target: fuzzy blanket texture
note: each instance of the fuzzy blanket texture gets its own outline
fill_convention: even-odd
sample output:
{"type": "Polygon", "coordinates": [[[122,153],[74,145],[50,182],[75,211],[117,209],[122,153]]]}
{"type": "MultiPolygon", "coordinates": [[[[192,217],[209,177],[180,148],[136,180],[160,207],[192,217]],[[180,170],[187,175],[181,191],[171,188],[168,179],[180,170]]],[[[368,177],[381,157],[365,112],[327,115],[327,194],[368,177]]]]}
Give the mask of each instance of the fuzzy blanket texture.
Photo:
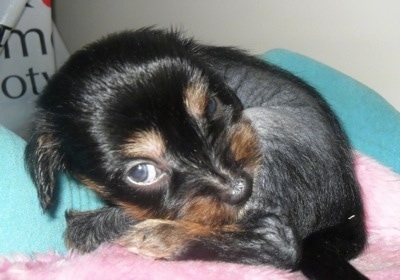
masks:
{"type": "MultiPolygon", "coordinates": [[[[112,246],[105,246],[92,253],[83,255],[72,252],[62,255],[54,253],[41,254],[31,257],[24,255],[18,255],[0,258],[0,279],[123,279],[206,279],[210,280],[215,279],[305,279],[299,272],[292,273],[267,266],[255,266],[210,262],[191,261],[181,262],[171,262],[147,259],[133,254],[120,247],[112,246]]],[[[351,263],[371,279],[400,279],[400,175],[383,166],[366,156],[357,154],[355,163],[357,175],[361,185],[365,206],[367,227],[369,236],[368,245],[364,253],[351,263]]]]}

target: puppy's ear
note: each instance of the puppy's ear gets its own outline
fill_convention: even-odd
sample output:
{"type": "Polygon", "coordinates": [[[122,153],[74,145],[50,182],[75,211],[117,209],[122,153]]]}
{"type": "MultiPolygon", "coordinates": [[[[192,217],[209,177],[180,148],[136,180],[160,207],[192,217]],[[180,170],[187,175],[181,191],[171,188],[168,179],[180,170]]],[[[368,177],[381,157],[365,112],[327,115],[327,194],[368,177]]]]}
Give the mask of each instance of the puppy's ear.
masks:
{"type": "Polygon", "coordinates": [[[59,172],[63,170],[62,157],[59,150],[59,143],[51,132],[44,130],[40,130],[37,126],[33,130],[25,151],[25,164],[36,187],[41,206],[45,210],[49,209],[52,205],[55,197],[55,189],[57,181],[56,179],[59,172]]]}

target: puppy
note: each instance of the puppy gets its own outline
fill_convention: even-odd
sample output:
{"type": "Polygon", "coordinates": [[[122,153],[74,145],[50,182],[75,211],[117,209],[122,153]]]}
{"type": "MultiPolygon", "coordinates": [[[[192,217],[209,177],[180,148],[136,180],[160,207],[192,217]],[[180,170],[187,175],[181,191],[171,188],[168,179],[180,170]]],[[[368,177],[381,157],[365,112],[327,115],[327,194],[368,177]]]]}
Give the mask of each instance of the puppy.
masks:
{"type": "Polygon", "coordinates": [[[269,264],[283,269],[300,270],[311,279],[367,279],[347,262],[362,251],[366,238],[359,188],[354,174],[352,156],[348,141],[334,113],[316,91],[297,77],[233,48],[202,45],[176,32],[149,28],[115,34],[92,44],[72,55],[68,62],[52,77],[38,101],[38,109],[26,153],[26,162],[37,188],[40,202],[44,209],[49,209],[54,201],[57,173],[66,172],[100,194],[111,205],[98,211],[68,214],[67,242],[70,247],[89,252],[104,242],[116,242],[141,255],[170,260],[214,260],[247,264],[269,264]]]}

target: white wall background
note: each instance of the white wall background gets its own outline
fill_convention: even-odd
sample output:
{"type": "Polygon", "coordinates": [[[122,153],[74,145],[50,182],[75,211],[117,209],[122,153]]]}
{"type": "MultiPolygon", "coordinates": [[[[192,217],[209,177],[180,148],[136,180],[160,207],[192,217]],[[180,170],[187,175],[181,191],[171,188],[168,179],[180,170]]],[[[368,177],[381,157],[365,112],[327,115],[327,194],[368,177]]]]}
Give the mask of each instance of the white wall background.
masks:
{"type": "Polygon", "coordinates": [[[161,27],[182,27],[189,34],[204,42],[222,45],[235,45],[250,50],[255,55],[274,48],[286,48],[309,56],[327,64],[349,75],[377,91],[400,111],[400,0],[340,0],[332,1],[310,0],[149,0],[53,0],[56,22],[69,50],[73,51],[107,33],[124,29],[133,29],[155,24],[161,27]]]}

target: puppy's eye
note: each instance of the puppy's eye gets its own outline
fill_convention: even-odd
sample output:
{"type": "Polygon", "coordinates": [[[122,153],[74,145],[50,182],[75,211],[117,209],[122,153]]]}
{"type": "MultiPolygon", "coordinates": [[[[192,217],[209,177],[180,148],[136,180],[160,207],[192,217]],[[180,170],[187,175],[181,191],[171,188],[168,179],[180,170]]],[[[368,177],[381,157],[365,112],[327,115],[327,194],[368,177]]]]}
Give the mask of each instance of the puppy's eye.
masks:
{"type": "Polygon", "coordinates": [[[152,164],[150,163],[143,163],[143,162],[135,165],[130,168],[127,173],[127,179],[132,183],[140,185],[149,185],[157,181],[161,177],[162,173],[159,169],[152,164]]]}
{"type": "Polygon", "coordinates": [[[209,117],[213,116],[216,112],[218,108],[218,102],[216,98],[214,97],[209,99],[206,108],[206,113],[208,117],[209,117]]]}

